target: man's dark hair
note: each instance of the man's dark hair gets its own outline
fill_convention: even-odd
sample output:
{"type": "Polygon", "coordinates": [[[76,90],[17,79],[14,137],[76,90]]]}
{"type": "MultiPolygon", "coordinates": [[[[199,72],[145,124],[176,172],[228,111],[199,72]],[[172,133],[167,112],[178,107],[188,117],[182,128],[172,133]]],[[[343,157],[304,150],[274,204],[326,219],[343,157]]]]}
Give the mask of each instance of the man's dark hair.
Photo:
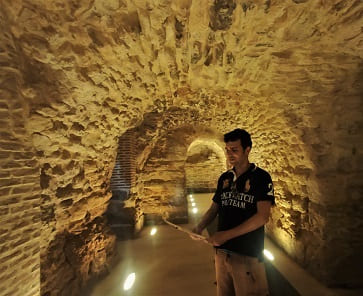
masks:
{"type": "Polygon", "coordinates": [[[250,134],[245,130],[239,128],[225,134],[224,135],[224,142],[226,143],[232,141],[240,140],[242,146],[244,150],[248,147],[251,147],[252,149],[252,143],[250,134]]]}

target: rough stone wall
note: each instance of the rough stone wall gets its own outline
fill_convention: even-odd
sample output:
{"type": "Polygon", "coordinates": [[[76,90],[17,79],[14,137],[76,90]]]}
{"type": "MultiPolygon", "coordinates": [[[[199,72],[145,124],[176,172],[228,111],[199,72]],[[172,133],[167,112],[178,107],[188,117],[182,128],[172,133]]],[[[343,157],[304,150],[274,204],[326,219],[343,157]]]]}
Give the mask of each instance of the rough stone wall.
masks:
{"type": "Polygon", "coordinates": [[[23,82],[21,70],[22,58],[16,54],[17,46],[5,24],[8,19],[0,9],[0,27],[1,31],[0,40],[0,165],[1,169],[0,174],[0,287],[1,295],[39,295],[40,289],[40,260],[39,256],[40,242],[40,204],[39,165],[35,159],[35,152],[31,142],[30,136],[25,127],[25,123],[28,116],[28,105],[20,89],[23,82]]]}
{"type": "MultiPolygon", "coordinates": [[[[62,69],[66,66],[67,58],[47,47],[48,41],[46,36],[54,33],[50,27],[42,27],[53,23],[52,17],[56,18],[57,12],[52,13],[39,3],[14,2],[10,6],[2,5],[2,25],[10,31],[4,38],[6,42],[13,41],[14,47],[7,46],[2,52],[4,58],[8,58],[2,80],[2,86],[11,90],[4,99],[7,104],[13,103],[17,117],[8,116],[7,124],[26,125],[28,137],[31,141],[30,149],[35,150],[37,154],[35,163],[24,161],[24,172],[19,169],[19,181],[25,189],[14,189],[20,204],[12,209],[10,201],[3,201],[9,211],[23,210],[15,222],[17,216],[7,217],[9,225],[4,241],[7,248],[13,246],[16,252],[5,258],[2,267],[4,278],[3,284],[8,288],[19,282],[17,289],[25,292],[20,294],[36,294],[35,289],[43,295],[78,295],[80,287],[91,277],[102,272],[111,258],[115,239],[107,230],[107,224],[100,222],[111,194],[108,188],[115,156],[118,135],[122,134],[122,126],[110,125],[104,118],[122,118],[121,110],[112,109],[101,90],[99,95],[104,98],[90,103],[89,98],[97,96],[90,83],[79,77],[65,75],[62,69]],[[31,187],[25,168],[30,166],[36,170],[33,181],[43,192],[37,194],[32,210],[25,210],[33,197],[25,188],[25,184],[31,187]],[[20,257],[24,260],[18,265],[12,265],[14,270],[10,274],[6,268],[10,263],[8,259],[16,260],[20,257]],[[17,92],[23,96],[29,107],[16,105],[17,92]],[[83,84],[78,94],[73,85],[74,78],[83,84]],[[26,224],[28,233],[22,239],[18,238],[26,224]],[[23,258],[28,255],[30,259],[37,258],[37,266],[23,258]],[[8,83],[17,75],[17,67],[19,71],[16,85],[8,83]],[[68,244],[80,244],[80,237],[87,238],[82,241],[83,246],[72,247],[68,244]],[[28,234],[31,247],[25,245],[28,234]],[[25,112],[25,119],[21,118],[21,112],[25,112]],[[39,258],[40,262],[41,277],[39,277],[39,258]],[[31,232],[32,221],[35,230],[31,232]],[[38,278],[32,276],[38,271],[38,278]],[[16,242],[12,241],[11,237],[16,238],[16,242]]],[[[26,138],[24,134],[20,142],[26,147],[26,138]]],[[[22,148],[17,148],[14,140],[14,150],[22,153],[22,148]]]]}
{"type": "MultiPolygon", "coordinates": [[[[362,47],[361,18],[363,6],[360,0],[278,1],[190,1],[72,1],[14,1],[1,1],[1,96],[3,144],[1,180],[7,183],[9,172],[13,176],[2,194],[4,217],[8,221],[6,234],[2,233],[2,247],[12,247],[12,235],[17,233],[10,216],[11,201],[18,200],[20,206],[25,206],[27,197],[34,196],[39,200],[41,213],[40,239],[34,229],[32,242],[40,241],[42,284],[42,293],[57,291],[67,292],[66,286],[79,286],[86,279],[83,275],[96,249],[110,255],[113,242],[105,227],[95,227],[107,207],[110,196],[109,184],[116,155],[118,138],[127,130],[134,129],[138,136],[137,177],[133,199],[137,208],[144,208],[146,212],[160,211],[159,203],[172,212],[170,196],[182,196],[185,183],[184,163],[189,145],[204,135],[212,142],[225,132],[237,127],[243,127],[250,131],[254,140],[251,159],[271,173],[276,186],[277,205],[268,228],[273,239],[305,268],[328,285],[361,285],[360,261],[363,238],[361,234],[362,198],[362,47]],[[72,240],[78,243],[81,236],[91,242],[99,238],[104,242],[84,253],[89,243],[72,249],[74,254],[85,254],[85,264],[67,264],[64,259],[49,267],[47,259],[59,254],[59,249],[71,259],[65,242],[72,240]],[[29,164],[34,171],[15,177],[22,170],[6,167],[19,150],[30,153],[18,162],[21,169],[29,164]],[[19,192],[12,187],[25,182],[31,184],[28,192],[19,192]],[[71,280],[70,274],[79,275],[71,280]],[[18,194],[15,199],[8,194],[18,194]]],[[[2,261],[1,266],[4,286],[19,280],[22,271],[12,264],[13,272],[6,272],[8,261],[2,261]]],[[[23,277],[18,289],[28,291],[39,289],[39,281],[23,277]]],[[[29,212],[36,228],[38,207],[34,206],[29,212]]],[[[107,254],[97,265],[96,271],[107,262],[107,254]]],[[[34,265],[33,274],[39,274],[39,268],[34,265]]]]}

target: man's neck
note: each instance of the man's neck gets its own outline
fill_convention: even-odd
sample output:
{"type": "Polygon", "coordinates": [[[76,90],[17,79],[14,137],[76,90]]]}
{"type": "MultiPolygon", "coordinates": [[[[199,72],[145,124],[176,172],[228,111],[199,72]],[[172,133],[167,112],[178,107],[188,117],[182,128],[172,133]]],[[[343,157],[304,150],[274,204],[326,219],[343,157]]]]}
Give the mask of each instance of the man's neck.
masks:
{"type": "Polygon", "coordinates": [[[250,162],[248,161],[245,162],[239,165],[234,167],[235,172],[237,177],[238,177],[244,173],[248,170],[250,166],[250,162]]]}

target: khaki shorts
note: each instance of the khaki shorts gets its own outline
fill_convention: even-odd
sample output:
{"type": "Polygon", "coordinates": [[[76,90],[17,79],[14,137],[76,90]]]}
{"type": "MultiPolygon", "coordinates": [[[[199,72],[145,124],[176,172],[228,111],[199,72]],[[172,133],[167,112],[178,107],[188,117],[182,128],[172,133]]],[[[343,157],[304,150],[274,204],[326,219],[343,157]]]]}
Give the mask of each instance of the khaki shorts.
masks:
{"type": "Polygon", "coordinates": [[[228,252],[216,248],[215,263],[217,286],[217,296],[267,296],[269,293],[264,264],[254,257],[244,256],[228,252]]]}

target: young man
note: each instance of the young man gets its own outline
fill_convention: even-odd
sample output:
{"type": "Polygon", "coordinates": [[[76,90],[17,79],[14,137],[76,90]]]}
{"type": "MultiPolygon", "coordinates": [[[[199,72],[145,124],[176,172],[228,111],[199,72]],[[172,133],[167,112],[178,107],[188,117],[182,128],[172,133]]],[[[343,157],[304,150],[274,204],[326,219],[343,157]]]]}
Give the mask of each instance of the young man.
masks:
{"type": "Polygon", "coordinates": [[[275,204],[272,179],[268,173],[249,161],[248,157],[252,146],[252,142],[249,133],[241,129],[236,129],[224,135],[226,146],[227,159],[233,168],[222,174],[219,179],[217,189],[214,195],[212,204],[199,223],[194,229],[195,233],[200,234],[213,220],[218,214],[218,231],[207,239],[216,248],[215,259],[215,264],[217,284],[217,296],[269,295],[263,259],[264,239],[264,225],[268,222],[271,206],[275,204]]]}

